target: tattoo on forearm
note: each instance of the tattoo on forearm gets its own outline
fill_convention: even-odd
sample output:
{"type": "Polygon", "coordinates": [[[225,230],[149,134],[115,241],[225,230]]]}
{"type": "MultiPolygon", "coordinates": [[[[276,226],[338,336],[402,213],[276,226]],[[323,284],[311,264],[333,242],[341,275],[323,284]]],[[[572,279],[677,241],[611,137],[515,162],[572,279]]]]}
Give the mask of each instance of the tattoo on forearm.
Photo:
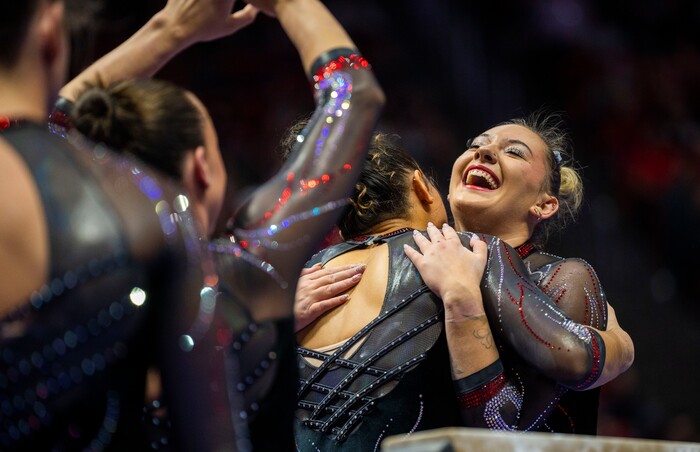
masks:
{"type": "Polygon", "coordinates": [[[480,341],[484,348],[488,349],[492,348],[494,344],[492,334],[488,325],[488,320],[484,314],[480,314],[482,315],[465,316],[468,320],[477,321],[481,321],[486,327],[475,329],[472,334],[476,338],[480,341]]]}
{"type": "MultiPolygon", "coordinates": [[[[477,315],[470,316],[464,315],[465,320],[477,321],[481,324],[474,329],[473,328],[472,334],[485,349],[491,349],[494,345],[493,337],[485,314],[477,315]]],[[[454,360],[451,359],[451,368],[453,379],[460,379],[468,374],[464,371],[456,366],[454,360]]]]}
{"type": "Polygon", "coordinates": [[[475,338],[479,339],[484,348],[489,349],[493,348],[493,338],[490,329],[477,329],[472,332],[475,338]]]}

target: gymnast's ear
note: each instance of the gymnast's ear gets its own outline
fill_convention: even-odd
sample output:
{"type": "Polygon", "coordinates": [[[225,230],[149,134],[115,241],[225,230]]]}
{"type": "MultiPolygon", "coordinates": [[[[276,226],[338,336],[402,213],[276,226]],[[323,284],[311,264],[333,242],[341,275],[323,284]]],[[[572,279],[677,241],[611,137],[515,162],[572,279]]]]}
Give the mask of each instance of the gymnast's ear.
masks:
{"type": "Polygon", "coordinates": [[[194,177],[198,188],[205,191],[211,184],[211,179],[212,179],[210,167],[206,158],[206,151],[204,146],[198,146],[194,152],[194,177]]]}
{"type": "Polygon", "coordinates": [[[412,189],[416,195],[419,200],[424,204],[431,204],[435,202],[435,198],[436,192],[432,190],[430,184],[420,170],[416,169],[412,175],[412,189]]]}
{"type": "Polygon", "coordinates": [[[554,196],[549,195],[545,193],[538,199],[537,203],[532,205],[529,210],[531,214],[540,220],[545,220],[549,218],[555,214],[558,210],[559,206],[558,198],[554,196]]]}
{"type": "Polygon", "coordinates": [[[211,184],[211,177],[208,163],[205,157],[206,152],[203,146],[199,146],[194,151],[186,152],[182,164],[182,184],[187,189],[191,196],[195,196],[198,199],[202,197],[211,184]]]}
{"type": "Polygon", "coordinates": [[[44,5],[38,13],[39,14],[38,25],[36,31],[41,49],[41,54],[47,67],[52,67],[56,65],[59,58],[65,58],[67,62],[66,35],[66,29],[64,23],[64,3],[56,1],[44,5]]]}

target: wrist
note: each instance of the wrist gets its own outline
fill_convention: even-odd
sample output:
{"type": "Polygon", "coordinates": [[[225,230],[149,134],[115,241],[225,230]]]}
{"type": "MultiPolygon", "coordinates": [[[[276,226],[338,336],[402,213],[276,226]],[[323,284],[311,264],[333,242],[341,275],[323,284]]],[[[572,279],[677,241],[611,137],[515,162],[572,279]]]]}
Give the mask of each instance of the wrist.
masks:
{"type": "Polygon", "coordinates": [[[446,307],[445,312],[445,322],[452,324],[458,327],[467,327],[472,324],[477,323],[481,324],[489,322],[486,315],[483,311],[481,312],[457,309],[450,309],[446,307]]]}
{"type": "Polygon", "coordinates": [[[183,50],[197,41],[187,25],[180,22],[164,9],[155,14],[147,23],[145,26],[161,44],[163,48],[173,52],[177,52],[183,50]]]}
{"type": "Polygon", "coordinates": [[[460,292],[446,292],[442,298],[445,311],[445,321],[457,321],[482,320],[486,318],[486,314],[483,305],[481,294],[471,295],[464,291],[460,292]]]}
{"type": "Polygon", "coordinates": [[[295,7],[294,5],[304,1],[309,2],[316,2],[319,0],[276,0],[272,6],[273,11],[278,18],[286,13],[290,6],[293,8],[295,7]]]}

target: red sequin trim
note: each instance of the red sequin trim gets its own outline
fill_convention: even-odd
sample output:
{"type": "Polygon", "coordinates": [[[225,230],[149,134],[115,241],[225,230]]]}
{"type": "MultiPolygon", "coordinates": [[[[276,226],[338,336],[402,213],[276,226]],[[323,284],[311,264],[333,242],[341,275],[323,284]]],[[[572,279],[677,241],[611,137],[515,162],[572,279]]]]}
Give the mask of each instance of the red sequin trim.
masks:
{"type": "Polygon", "coordinates": [[[553,350],[556,348],[553,345],[542,338],[538,335],[528,323],[524,313],[522,304],[524,299],[524,292],[522,284],[518,284],[520,291],[520,296],[518,301],[513,297],[512,293],[508,289],[508,295],[512,302],[518,306],[519,313],[522,321],[527,330],[531,333],[533,337],[541,343],[546,346],[553,350]]]}
{"type": "Polygon", "coordinates": [[[519,246],[515,248],[517,252],[521,259],[524,259],[531,254],[536,251],[536,246],[529,241],[526,241],[526,242],[519,246]]]}
{"type": "Polygon", "coordinates": [[[597,282],[597,278],[592,270],[589,266],[586,267],[587,271],[590,277],[593,284],[593,289],[595,293],[599,293],[599,290],[597,282]]]}
{"type": "Polygon", "coordinates": [[[367,235],[361,235],[353,238],[348,241],[358,242],[362,242],[366,240],[371,238],[378,239],[383,239],[388,238],[402,234],[409,231],[414,229],[406,227],[384,234],[375,236],[367,235]]]}
{"type": "Polygon", "coordinates": [[[356,54],[352,54],[347,56],[343,56],[331,61],[319,69],[313,77],[313,83],[318,82],[324,78],[328,77],[335,71],[348,68],[359,70],[361,68],[370,68],[369,62],[361,56],[356,54]]]}
{"type": "Polygon", "coordinates": [[[3,115],[4,116],[0,116],[0,132],[11,128],[16,126],[22,122],[21,120],[11,118],[3,115]]]}
{"type": "MultiPolygon", "coordinates": [[[[567,292],[567,289],[565,288],[561,290],[561,291],[557,297],[558,298],[554,299],[555,304],[559,304],[559,303],[564,296],[567,292]]],[[[553,294],[547,294],[551,296],[553,294]]]]}
{"type": "MultiPolygon", "coordinates": [[[[505,242],[501,242],[504,252],[512,270],[519,278],[522,281],[528,286],[531,284],[528,278],[527,278],[516,269],[511,256],[510,250],[505,242]]],[[[522,285],[521,288],[522,290],[522,285]]]]}
{"type": "Polygon", "coordinates": [[[66,129],[71,129],[72,127],[69,115],[62,111],[58,110],[53,110],[49,116],[49,123],[66,129]]]}
{"type": "Polygon", "coordinates": [[[555,278],[561,269],[561,265],[559,265],[552,274],[548,281],[543,289],[545,292],[549,291],[550,287],[550,286],[553,282],[555,278]]]}
{"type": "Polygon", "coordinates": [[[568,421],[570,428],[570,433],[575,433],[575,424],[572,418],[569,414],[560,403],[556,407],[565,417],[568,421]]]}
{"type": "Polygon", "coordinates": [[[460,407],[463,409],[468,409],[483,405],[484,405],[489,401],[499,392],[500,392],[505,385],[506,382],[504,374],[501,374],[482,387],[473,391],[463,394],[458,395],[457,399],[460,407]]]}

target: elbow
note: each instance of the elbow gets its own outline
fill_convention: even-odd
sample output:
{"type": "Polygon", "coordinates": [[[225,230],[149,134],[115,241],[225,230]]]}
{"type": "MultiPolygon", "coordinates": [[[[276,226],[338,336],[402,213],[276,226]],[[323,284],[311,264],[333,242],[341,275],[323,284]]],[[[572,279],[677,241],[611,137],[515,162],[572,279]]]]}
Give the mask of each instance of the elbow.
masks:
{"type": "Polygon", "coordinates": [[[386,101],[386,97],[384,92],[378,84],[375,84],[367,89],[362,91],[359,101],[365,109],[373,111],[378,115],[383,109],[385,105],[386,101]]]}
{"type": "Polygon", "coordinates": [[[626,371],[631,367],[634,362],[635,356],[635,349],[634,344],[629,334],[623,331],[623,333],[620,338],[621,346],[622,350],[621,353],[620,374],[626,371]]]}
{"type": "Polygon", "coordinates": [[[585,343],[577,340],[577,341],[562,344],[561,349],[561,353],[557,353],[556,359],[552,360],[550,367],[545,374],[556,381],[563,386],[572,390],[580,391],[585,389],[595,382],[600,375],[605,361],[605,351],[597,348],[606,346],[600,341],[599,345],[585,343]]]}
{"type": "Polygon", "coordinates": [[[612,335],[604,336],[604,342],[601,343],[601,347],[605,347],[604,358],[597,363],[599,367],[595,368],[596,363],[594,359],[592,370],[586,377],[572,386],[566,385],[571,389],[579,391],[601,386],[616,378],[621,374],[627,371],[632,365],[634,361],[635,355],[634,345],[630,337],[626,332],[619,330],[612,335]]]}
{"type": "Polygon", "coordinates": [[[356,80],[353,89],[352,97],[354,106],[360,105],[363,110],[369,110],[374,111],[378,114],[380,113],[386,103],[386,95],[374,76],[369,77],[363,77],[362,80],[356,80]]]}
{"type": "Polygon", "coordinates": [[[373,103],[376,107],[379,110],[383,109],[386,103],[386,96],[383,90],[379,85],[380,84],[375,84],[372,94],[371,98],[373,103]]]}
{"type": "Polygon", "coordinates": [[[604,384],[616,378],[630,368],[634,362],[635,356],[635,350],[633,342],[628,333],[621,329],[616,329],[609,333],[608,336],[604,336],[606,343],[606,355],[603,374],[600,379],[602,381],[596,382],[596,386],[604,384]]]}
{"type": "Polygon", "coordinates": [[[635,351],[634,346],[631,342],[630,345],[631,348],[629,352],[628,360],[626,364],[625,371],[629,369],[632,365],[634,363],[635,355],[635,351]]]}

